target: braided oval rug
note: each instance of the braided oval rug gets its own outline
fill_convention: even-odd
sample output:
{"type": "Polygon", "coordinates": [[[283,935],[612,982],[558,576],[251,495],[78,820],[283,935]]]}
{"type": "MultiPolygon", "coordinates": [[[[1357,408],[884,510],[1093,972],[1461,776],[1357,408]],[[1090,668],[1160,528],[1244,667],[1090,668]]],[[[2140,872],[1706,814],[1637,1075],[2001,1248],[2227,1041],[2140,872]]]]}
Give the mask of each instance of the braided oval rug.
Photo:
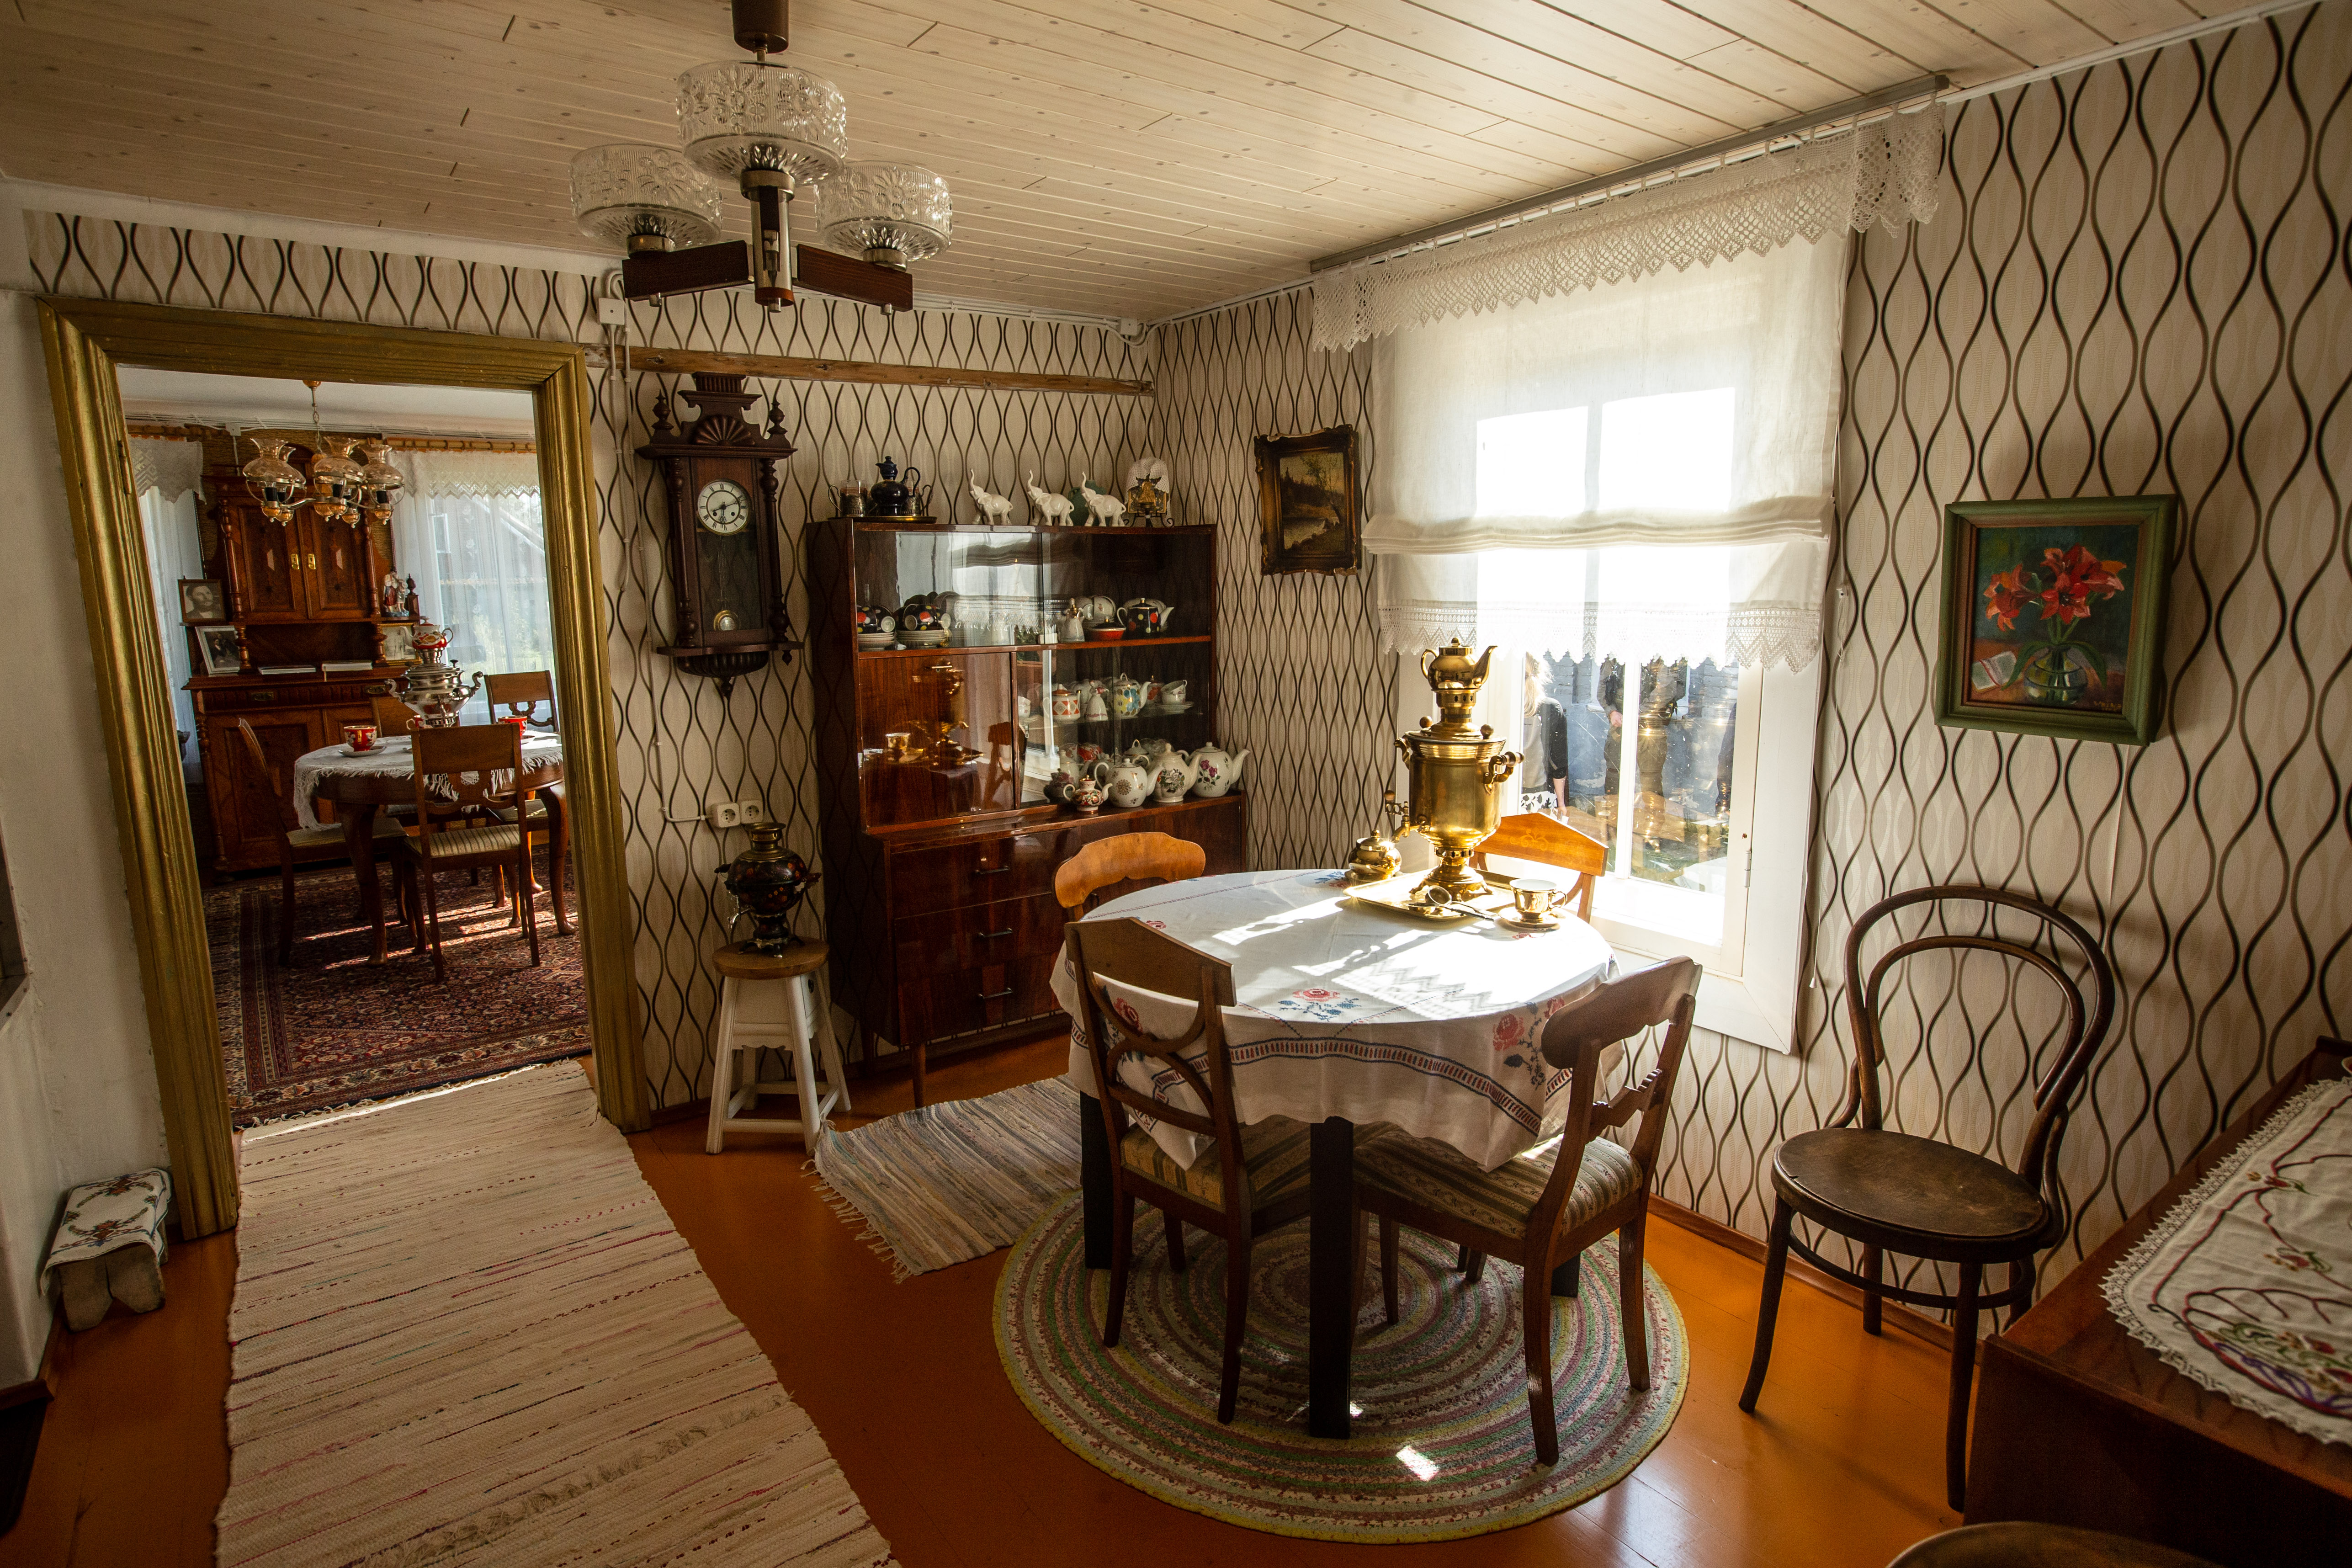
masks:
{"type": "Polygon", "coordinates": [[[217,1516],[217,1562],[225,1565],[342,1565],[762,1564],[862,1568],[891,1560],[823,1438],[709,1282],[575,1066],[559,1063],[345,1111],[275,1123],[245,1134],[228,1418],[232,1479],[217,1516]]]}
{"type": "Polygon", "coordinates": [[[1250,1317],[1234,1422],[1214,1419],[1223,1323],[1224,1246],[1199,1230],[1188,1231],[1189,1268],[1169,1268],[1160,1223],[1140,1209],[1121,1346],[1107,1351],[1100,1342],[1108,1272],[1083,1268],[1083,1207],[1075,1199],[1043,1216],[1008,1256],[996,1297],[996,1340],[1008,1377],[1034,1415],[1074,1451],[1109,1474],[1168,1503],[1238,1525],[1286,1535],[1365,1543],[1451,1540],[1513,1528],[1576,1505],[1621,1481],[1662,1441],[1679,1410],[1688,1381],[1689,1348],[1677,1308],[1654,1271],[1646,1268],[1652,1387],[1634,1394],[1624,1370],[1613,1240],[1584,1254],[1580,1295],[1554,1303],[1555,1395],[1561,1458],[1549,1470],[1536,1466],[1527,1399],[1518,1268],[1491,1262],[1475,1287],[1454,1269],[1454,1248],[1407,1228],[1400,1236],[1400,1323],[1382,1322],[1375,1282],[1353,1356],[1354,1436],[1342,1442],[1305,1433],[1307,1226],[1289,1225],[1259,1239],[1253,1250],[1250,1317]]]}

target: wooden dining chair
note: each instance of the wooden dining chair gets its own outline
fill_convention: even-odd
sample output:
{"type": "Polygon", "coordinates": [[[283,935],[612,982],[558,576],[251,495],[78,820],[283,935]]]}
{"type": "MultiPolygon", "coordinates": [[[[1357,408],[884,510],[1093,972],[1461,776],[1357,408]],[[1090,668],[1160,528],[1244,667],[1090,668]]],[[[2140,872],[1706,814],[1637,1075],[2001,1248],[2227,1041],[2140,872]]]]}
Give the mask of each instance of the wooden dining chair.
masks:
{"type": "Polygon", "coordinates": [[[556,714],[551,671],[539,670],[487,674],[484,682],[485,698],[494,718],[501,717],[498,710],[505,708],[507,716],[522,718],[534,724],[555,727],[556,714]],[[538,716],[538,705],[543,701],[548,707],[548,716],[543,721],[538,716]]]}
{"type": "Polygon", "coordinates": [[[422,880],[421,899],[412,894],[409,906],[420,946],[429,937],[436,983],[447,978],[437,911],[436,874],[445,870],[494,868],[509,872],[503,892],[524,927],[533,966],[541,962],[528,836],[515,823],[499,821],[463,826],[440,815],[453,804],[488,814],[517,805],[514,795],[521,767],[520,737],[515,725],[494,724],[415,731],[411,740],[418,828],[403,872],[422,880]]]}
{"type": "Polygon", "coordinates": [[[1630,1385],[1637,1391],[1649,1387],[1650,1365],[1643,1264],[1646,1206],[1672,1090],[1691,1032],[1700,965],[1678,957],[1601,985],[1555,1015],[1545,1026],[1540,1050],[1550,1066],[1570,1071],[1570,1107],[1561,1136],[1487,1172],[1445,1143],[1400,1135],[1358,1144],[1356,1196],[1359,1210],[1379,1216],[1385,1319],[1398,1321],[1398,1226],[1401,1223],[1459,1245],[1470,1258],[1490,1255],[1521,1265],[1526,1361],[1532,1426],[1538,1463],[1549,1467],[1559,1458],[1552,1382],[1552,1271],[1613,1231],[1618,1235],[1622,1323],[1630,1385]],[[1604,1051],[1643,1031],[1662,1026],[1666,1029],[1655,1066],[1643,1079],[1604,1102],[1597,1099],[1604,1051]],[[1641,1116],[1629,1149],[1601,1135],[1641,1116]]]}
{"type": "Polygon", "coordinates": [[[1181,1225],[1188,1221],[1225,1239],[1225,1323],[1218,1410],[1221,1424],[1233,1420],[1246,1321],[1251,1253],[1255,1237],[1308,1215],[1310,1129],[1280,1117],[1243,1127],[1236,1120],[1222,1008],[1234,1002],[1231,968],[1137,920],[1073,921],[1065,929],[1088,1014],[1087,1033],[1112,1163],[1112,1252],[1103,1344],[1115,1348],[1122,1328],[1137,1199],[1162,1211],[1171,1268],[1185,1267],[1181,1225]],[[1196,1003],[1191,1025],[1180,1035],[1149,1034],[1107,987],[1111,981],[1196,1003]],[[1155,1100],[1119,1079],[1116,1068],[1130,1054],[1177,1075],[1204,1110],[1193,1112],[1155,1100]],[[1179,1163],[1130,1119],[1131,1111],[1209,1140],[1189,1168],[1179,1163]]]}
{"type": "Polygon", "coordinates": [[[1597,882],[1605,870],[1607,847],[1598,840],[1550,816],[1537,813],[1521,813],[1502,819],[1495,833],[1478,846],[1471,863],[1483,873],[1489,855],[1536,862],[1576,873],[1577,879],[1569,894],[1578,901],[1579,918],[1591,921],[1597,882]]]}
{"type": "Polygon", "coordinates": [[[1198,844],[1160,832],[1134,832],[1090,841],[1055,870],[1055,894],[1064,909],[1086,913],[1103,901],[1100,893],[1129,882],[1157,882],[1187,879],[1202,875],[1206,865],[1205,850],[1198,844]]]}
{"type": "MultiPolygon", "coordinates": [[[[1775,1197],[1752,1363],[1738,1405],[1752,1414],[1766,1375],[1788,1256],[1792,1252],[1829,1275],[1863,1289],[1864,1331],[1880,1332],[1883,1299],[1954,1311],[1946,1443],[1948,1504],[1957,1511],[1965,1504],[1966,1440],[1979,1313],[1986,1309],[2021,1310],[2034,1293],[2033,1258],[2064,1235],[2068,1209],[2057,1173],[2059,1146],[2071,1108],[2113,1020],[2116,987],[2111,965],[2095,941],[2070,916],[2017,893],[1983,886],[1932,886],[1893,895],[1863,912],[1845,943],[1846,1003],[1854,1047],[1844,1101],[1826,1127],[1785,1140],[1774,1154],[1772,1174],[1775,1197]],[[2015,1169],[1954,1145],[1885,1127],[1879,1079],[1885,1056],[1879,1009],[1888,971],[1924,953],[1950,953],[1955,989],[1960,958],[1974,951],[1991,953],[2052,981],[2064,1016],[2040,1048],[2025,1051],[2032,1113],[2015,1169]],[[1956,1293],[1885,1284],[1882,1262],[1887,1252],[1958,1266],[1956,1293]],[[1832,1262],[1791,1232],[1799,1215],[1861,1246],[1862,1272],[1832,1262]],[[1865,969],[1863,951],[1879,926],[1916,907],[1925,910],[1916,935],[1893,928],[1893,943],[1865,969]],[[1982,1271],[1995,1263],[2008,1266],[2008,1285],[1995,1296],[1981,1293],[1982,1271]],[[2022,938],[2000,935],[2002,910],[2015,911],[2022,938]],[[2035,1059],[2049,1056],[2049,1070],[2033,1079],[2035,1059]],[[2075,972],[2090,979],[2087,999],[2075,972]]],[[[1961,1012],[1969,1060],[1955,1076],[1972,1079],[1984,1074],[1983,1041],[1961,1012]]],[[[1990,991],[1998,1012],[2015,1003],[2021,976],[2012,970],[1990,991]]]]}
{"type": "Polygon", "coordinates": [[[408,736],[417,725],[420,714],[397,696],[377,695],[370,699],[373,719],[381,737],[389,739],[408,736]]]}
{"type": "MultiPolygon", "coordinates": [[[[277,962],[282,966],[290,965],[295,921],[297,866],[345,858],[347,853],[345,834],[340,826],[302,828],[291,795],[291,784],[272,771],[257,735],[247,720],[235,721],[247,766],[233,771],[244,795],[240,809],[247,821],[275,823],[278,830],[279,863],[282,893],[277,962]]],[[[380,812],[374,819],[373,827],[381,855],[387,840],[405,838],[402,826],[380,812]]]]}

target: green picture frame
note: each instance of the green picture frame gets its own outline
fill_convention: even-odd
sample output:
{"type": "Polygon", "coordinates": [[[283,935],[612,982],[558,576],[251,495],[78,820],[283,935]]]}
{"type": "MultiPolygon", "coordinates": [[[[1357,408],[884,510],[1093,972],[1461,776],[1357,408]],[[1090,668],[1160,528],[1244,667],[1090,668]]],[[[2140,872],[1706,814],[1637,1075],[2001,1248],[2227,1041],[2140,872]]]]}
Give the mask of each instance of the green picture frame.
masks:
{"type": "Polygon", "coordinates": [[[2179,499],[2165,495],[1958,502],[1946,507],[1941,638],[1935,683],[1935,716],[1940,725],[2141,746],[2157,737],[2161,718],[2162,643],[2179,499]]]}

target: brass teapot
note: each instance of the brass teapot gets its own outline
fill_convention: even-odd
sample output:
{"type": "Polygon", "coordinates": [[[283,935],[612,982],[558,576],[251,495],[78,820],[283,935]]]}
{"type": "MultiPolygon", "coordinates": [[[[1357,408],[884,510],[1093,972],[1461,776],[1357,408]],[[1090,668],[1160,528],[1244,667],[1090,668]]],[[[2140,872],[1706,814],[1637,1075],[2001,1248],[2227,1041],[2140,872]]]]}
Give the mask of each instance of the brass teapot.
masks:
{"type": "Polygon", "coordinates": [[[1358,840],[1351,849],[1345,869],[1349,881],[1364,882],[1382,880],[1396,875],[1401,868],[1401,855],[1395,841],[1405,810],[1397,803],[1393,789],[1383,792],[1380,820],[1374,833],[1358,840]]]}

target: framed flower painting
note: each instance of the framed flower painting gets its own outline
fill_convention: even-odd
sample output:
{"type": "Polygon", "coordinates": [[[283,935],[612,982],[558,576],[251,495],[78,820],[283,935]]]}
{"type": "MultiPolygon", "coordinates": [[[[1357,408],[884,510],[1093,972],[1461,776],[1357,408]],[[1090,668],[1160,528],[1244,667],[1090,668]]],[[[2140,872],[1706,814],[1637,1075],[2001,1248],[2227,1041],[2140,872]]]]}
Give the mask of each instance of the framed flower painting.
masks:
{"type": "Polygon", "coordinates": [[[2153,740],[2158,721],[2162,663],[2159,656],[2178,500],[2169,494],[2150,496],[1955,503],[1946,509],[1943,626],[1935,697],[1938,723],[2137,745],[2153,740]]]}

